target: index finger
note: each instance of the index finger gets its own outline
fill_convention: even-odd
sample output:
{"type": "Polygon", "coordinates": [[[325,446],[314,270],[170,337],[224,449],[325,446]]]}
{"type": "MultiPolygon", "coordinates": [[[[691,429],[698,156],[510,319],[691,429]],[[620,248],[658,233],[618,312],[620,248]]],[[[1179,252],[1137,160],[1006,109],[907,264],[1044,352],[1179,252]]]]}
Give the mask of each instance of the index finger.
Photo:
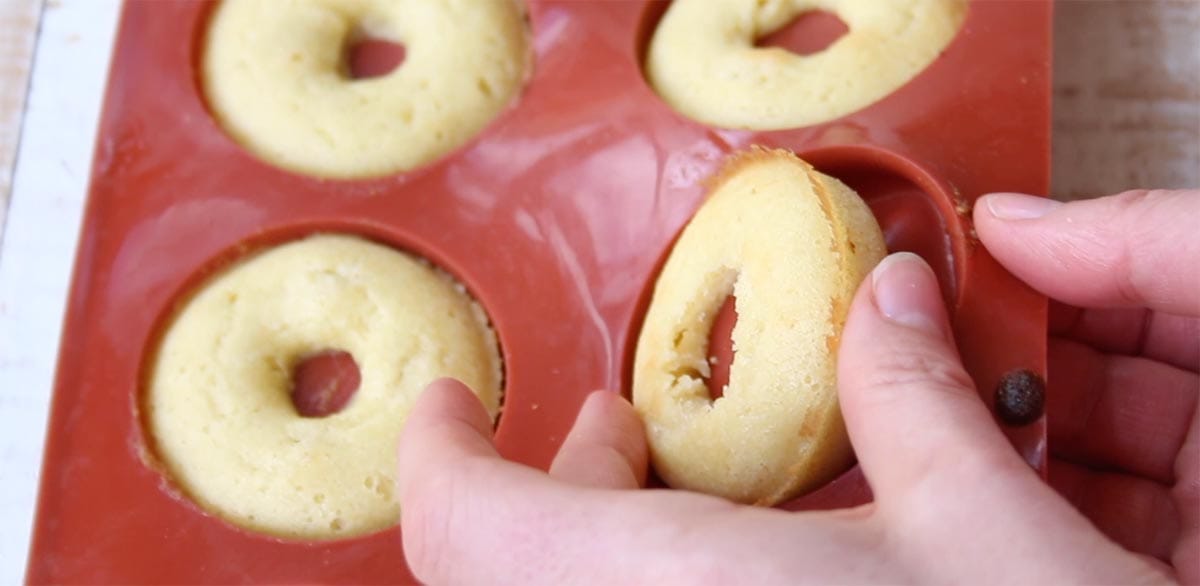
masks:
{"type": "Polygon", "coordinates": [[[991,254],[1011,272],[1045,295],[1082,307],[1144,307],[1175,314],[1200,316],[1200,241],[1195,232],[1195,221],[1200,215],[1200,191],[1130,191],[1115,196],[1065,203],[1019,194],[991,194],[981,198],[975,207],[974,218],[977,233],[991,254]]]}

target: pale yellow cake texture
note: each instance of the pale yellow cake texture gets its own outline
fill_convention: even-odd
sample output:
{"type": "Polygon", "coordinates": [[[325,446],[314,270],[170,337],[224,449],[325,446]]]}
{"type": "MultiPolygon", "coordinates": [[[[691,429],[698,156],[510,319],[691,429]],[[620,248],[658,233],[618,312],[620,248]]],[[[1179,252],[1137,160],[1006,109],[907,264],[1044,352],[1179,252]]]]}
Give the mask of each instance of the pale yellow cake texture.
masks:
{"type": "Polygon", "coordinates": [[[771,130],[808,126],[832,120],[866,107],[895,91],[932,63],[950,43],[960,29],[967,10],[967,0],[674,0],[658,25],[649,46],[645,69],[649,81],[660,96],[677,111],[702,123],[729,128],[771,130]],[[800,15],[813,9],[836,13],[847,26],[848,32],[823,50],[805,57],[777,47],[755,47],[755,41],[782,27],[800,15]]]}
{"type": "Polygon", "coordinates": [[[286,538],[335,539],[368,533],[396,524],[400,510],[394,490],[397,440],[407,414],[424,386],[440,377],[456,377],[475,390],[493,418],[498,414],[501,391],[501,363],[496,338],[479,306],[450,277],[407,255],[387,247],[351,236],[319,235],[274,247],[237,265],[203,285],[166,328],[149,377],[143,405],[157,454],[175,484],[205,509],[241,527],[286,538]],[[362,383],[348,405],[339,413],[319,418],[300,417],[290,399],[292,369],[306,357],[329,349],[349,351],[359,367],[362,383]]]}
{"type": "Polygon", "coordinates": [[[852,454],[838,405],[835,372],[840,332],[857,285],[887,252],[880,229],[864,201],[840,181],[817,172],[790,152],[755,149],[735,157],[717,178],[710,196],[684,229],[658,278],[636,349],[632,399],[645,423],[655,471],[671,486],[713,494],[743,503],[774,504],[826,482],[849,465],[852,454]],[[704,379],[710,375],[708,340],[717,312],[730,293],[736,294],[737,322],[731,334],[735,356],[723,396],[712,401],[704,379]]]}
{"type": "Polygon", "coordinates": [[[328,178],[359,178],[385,175],[419,167],[467,143],[506,107],[520,91],[533,62],[523,6],[516,0],[222,0],[213,11],[205,39],[201,71],[205,95],[212,113],[234,139],[266,161],[293,171],[328,178]],[[345,58],[347,48],[363,37],[403,43],[407,56],[400,67],[381,77],[351,80],[345,58]]]}

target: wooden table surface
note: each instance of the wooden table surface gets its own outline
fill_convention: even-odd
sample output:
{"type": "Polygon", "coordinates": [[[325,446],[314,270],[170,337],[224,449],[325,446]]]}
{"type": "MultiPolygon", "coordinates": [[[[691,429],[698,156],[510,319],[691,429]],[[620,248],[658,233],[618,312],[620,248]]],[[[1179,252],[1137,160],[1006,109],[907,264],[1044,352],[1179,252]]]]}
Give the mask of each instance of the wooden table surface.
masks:
{"type": "Polygon", "coordinates": [[[1060,0],[1056,2],[1055,27],[1052,188],[1054,196],[1064,199],[1091,197],[1137,188],[1161,188],[1200,187],[1200,0],[1156,1],[1060,0]]]}
{"type": "MultiPolygon", "coordinates": [[[[0,583],[16,583],[22,578],[60,325],[90,165],[92,143],[119,0],[0,0],[0,423],[0,583]],[[32,68],[33,82],[25,104],[26,86],[32,68]],[[36,63],[32,50],[37,39],[36,63]]],[[[1053,195],[1066,200],[1141,187],[1200,187],[1200,0],[1060,0],[1056,1],[1053,142],[1053,195]]]]}

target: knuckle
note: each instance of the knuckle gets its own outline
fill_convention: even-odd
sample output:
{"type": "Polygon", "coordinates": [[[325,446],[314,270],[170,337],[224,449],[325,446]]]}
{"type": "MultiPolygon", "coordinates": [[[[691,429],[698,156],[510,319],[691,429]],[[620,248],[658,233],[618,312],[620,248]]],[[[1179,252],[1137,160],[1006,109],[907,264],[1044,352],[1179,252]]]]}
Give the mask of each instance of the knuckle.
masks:
{"type": "MultiPolygon", "coordinates": [[[[1194,475],[1189,476],[1180,476],[1176,481],[1171,490],[1171,496],[1181,509],[1192,510],[1200,510],[1200,477],[1194,475]]],[[[1183,455],[1181,452],[1181,460],[1183,455]]]]}
{"type": "Polygon", "coordinates": [[[1184,443],[1179,449],[1174,465],[1174,471],[1175,481],[1171,493],[1180,510],[1200,511],[1200,443],[1196,436],[1200,435],[1200,404],[1196,404],[1193,409],[1189,434],[1184,443]]]}
{"type": "Polygon", "coordinates": [[[1164,230],[1162,218],[1177,215],[1178,211],[1169,210],[1164,207],[1174,200],[1177,192],[1165,190],[1132,190],[1110,197],[1109,221],[1105,222],[1109,236],[1116,248],[1111,273],[1115,290],[1119,300],[1127,304],[1143,304],[1161,288],[1163,279],[1171,274],[1170,260],[1161,255],[1162,250],[1171,248],[1175,244],[1163,241],[1174,237],[1169,230],[1164,230]]]}
{"type": "Polygon", "coordinates": [[[1160,189],[1136,189],[1127,191],[1105,198],[1107,205],[1106,214],[1111,224],[1127,224],[1138,225],[1142,219],[1158,211],[1164,206],[1171,206],[1172,202],[1176,202],[1183,192],[1160,189]]]}
{"type": "Polygon", "coordinates": [[[911,348],[905,351],[881,353],[871,366],[864,380],[867,387],[875,389],[901,389],[918,387],[923,390],[959,395],[974,388],[974,383],[961,365],[955,360],[929,349],[917,349],[911,348]]]}
{"type": "Polygon", "coordinates": [[[1159,197],[1164,193],[1160,190],[1134,189],[1117,194],[1112,196],[1109,200],[1112,206],[1114,214],[1119,215],[1133,211],[1137,208],[1145,204],[1148,200],[1159,197]]]}

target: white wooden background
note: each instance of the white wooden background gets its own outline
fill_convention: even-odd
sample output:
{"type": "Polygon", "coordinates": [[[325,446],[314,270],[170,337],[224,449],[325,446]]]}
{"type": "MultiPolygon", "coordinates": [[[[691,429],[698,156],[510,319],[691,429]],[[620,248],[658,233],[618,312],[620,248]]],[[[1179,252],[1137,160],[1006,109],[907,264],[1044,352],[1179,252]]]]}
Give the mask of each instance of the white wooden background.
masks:
{"type": "MultiPolygon", "coordinates": [[[[37,486],[37,479],[61,321],[90,167],[92,147],[120,0],[44,0],[35,59],[6,222],[0,245],[0,584],[22,583],[37,486]]],[[[15,82],[4,68],[2,95],[6,96],[15,82]]],[[[0,0],[4,12],[14,6],[14,0],[0,0]]],[[[0,154],[15,143],[6,139],[0,154]]],[[[0,202],[9,194],[6,184],[0,202]]]]}
{"type": "MultiPolygon", "coordinates": [[[[120,0],[44,0],[0,0],[0,435],[0,584],[18,583],[22,579],[36,493],[36,482],[63,309],[89,170],[93,139],[120,0]],[[29,95],[21,114],[34,38],[37,42],[29,95]]],[[[1200,0],[1059,0],[1056,6],[1054,157],[1053,191],[1060,198],[1086,197],[1136,187],[1200,187],[1200,0]]]]}

